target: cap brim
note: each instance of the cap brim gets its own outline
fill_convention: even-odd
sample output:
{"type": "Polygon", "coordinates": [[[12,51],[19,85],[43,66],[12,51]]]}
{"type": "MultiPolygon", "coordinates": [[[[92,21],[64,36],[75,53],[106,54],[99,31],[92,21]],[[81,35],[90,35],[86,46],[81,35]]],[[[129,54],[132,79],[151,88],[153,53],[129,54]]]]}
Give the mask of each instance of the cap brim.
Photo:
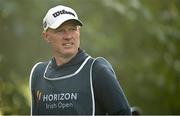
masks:
{"type": "Polygon", "coordinates": [[[60,18],[56,20],[53,24],[49,26],[49,28],[54,29],[58,28],[60,26],[65,22],[71,20],[73,20],[77,22],[77,25],[82,26],[83,26],[83,24],[80,20],[73,17],[70,18],[70,17],[66,18],[61,19],[63,18],[60,19],[60,18]]]}

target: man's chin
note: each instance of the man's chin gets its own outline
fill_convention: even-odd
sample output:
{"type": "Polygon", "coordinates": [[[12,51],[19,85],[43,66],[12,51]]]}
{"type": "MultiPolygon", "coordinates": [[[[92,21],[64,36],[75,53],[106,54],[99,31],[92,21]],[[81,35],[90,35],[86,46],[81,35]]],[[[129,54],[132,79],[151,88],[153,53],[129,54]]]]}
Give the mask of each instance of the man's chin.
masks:
{"type": "Polygon", "coordinates": [[[75,51],[67,51],[63,53],[64,55],[64,57],[68,58],[73,57],[78,53],[75,51]]]}

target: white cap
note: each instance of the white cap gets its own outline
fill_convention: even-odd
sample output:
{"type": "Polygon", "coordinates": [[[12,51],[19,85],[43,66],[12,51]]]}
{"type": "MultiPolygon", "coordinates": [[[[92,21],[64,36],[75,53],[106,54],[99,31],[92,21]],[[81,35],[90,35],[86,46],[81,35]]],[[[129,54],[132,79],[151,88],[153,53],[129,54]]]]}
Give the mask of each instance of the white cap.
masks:
{"type": "Polygon", "coordinates": [[[75,11],[71,8],[66,6],[59,5],[54,7],[50,9],[49,9],[46,15],[43,20],[43,29],[46,31],[48,28],[55,29],[57,28],[66,21],[70,20],[74,20],[77,21],[78,25],[82,26],[82,22],[79,20],[77,15],[75,11]]]}

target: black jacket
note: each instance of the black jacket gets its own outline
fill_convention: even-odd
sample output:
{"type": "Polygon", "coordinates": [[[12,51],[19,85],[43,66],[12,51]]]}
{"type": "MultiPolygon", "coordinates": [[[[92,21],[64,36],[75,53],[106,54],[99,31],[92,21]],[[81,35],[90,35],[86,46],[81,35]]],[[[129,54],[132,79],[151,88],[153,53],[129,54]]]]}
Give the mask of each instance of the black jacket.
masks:
{"type": "Polygon", "coordinates": [[[30,79],[30,86],[32,98],[32,102],[31,113],[34,114],[67,114],[71,115],[76,114],[82,115],[89,114],[87,115],[94,114],[102,115],[107,114],[119,114],[123,115],[123,114],[127,115],[131,114],[130,108],[128,104],[127,100],[112,68],[110,63],[103,58],[90,58],[89,55],[80,49],[77,55],[69,62],[61,66],[57,66],[54,57],[48,62],[44,62],[36,64],[33,68],[31,72],[30,79]]]}

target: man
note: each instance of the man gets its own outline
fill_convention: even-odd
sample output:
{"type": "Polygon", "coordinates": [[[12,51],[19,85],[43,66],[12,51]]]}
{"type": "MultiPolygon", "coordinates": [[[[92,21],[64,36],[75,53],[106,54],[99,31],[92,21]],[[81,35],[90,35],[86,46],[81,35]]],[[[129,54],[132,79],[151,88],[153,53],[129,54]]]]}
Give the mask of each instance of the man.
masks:
{"type": "Polygon", "coordinates": [[[56,114],[69,115],[85,115],[124,114],[128,115],[131,114],[130,108],[128,104],[127,100],[116,78],[116,76],[110,64],[105,59],[100,57],[95,59],[90,57],[87,53],[80,48],[80,30],[82,23],[78,18],[76,12],[72,9],[66,6],[58,5],[58,6],[51,8],[47,13],[43,20],[43,29],[44,29],[42,34],[44,39],[50,46],[52,51],[53,57],[50,61],[37,63],[32,69],[30,76],[30,90],[32,98],[31,112],[33,115],[40,114],[47,114],[52,115],[56,114]]]}

